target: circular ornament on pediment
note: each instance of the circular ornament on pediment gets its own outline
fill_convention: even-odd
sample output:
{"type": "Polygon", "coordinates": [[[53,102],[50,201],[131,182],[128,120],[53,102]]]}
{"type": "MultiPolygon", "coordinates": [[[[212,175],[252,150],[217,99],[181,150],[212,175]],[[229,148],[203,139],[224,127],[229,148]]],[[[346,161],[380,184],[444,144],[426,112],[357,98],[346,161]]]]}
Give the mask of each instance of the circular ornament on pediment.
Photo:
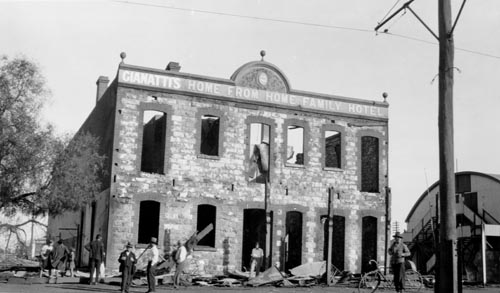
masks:
{"type": "Polygon", "coordinates": [[[270,63],[263,61],[253,61],[255,62],[250,62],[240,67],[230,78],[234,80],[236,85],[239,86],[277,92],[288,92],[289,88],[289,84],[287,79],[281,71],[277,67],[270,63]]]}
{"type": "Polygon", "coordinates": [[[258,80],[261,85],[266,86],[268,82],[268,77],[266,73],[264,72],[260,72],[258,76],[258,80]]]}

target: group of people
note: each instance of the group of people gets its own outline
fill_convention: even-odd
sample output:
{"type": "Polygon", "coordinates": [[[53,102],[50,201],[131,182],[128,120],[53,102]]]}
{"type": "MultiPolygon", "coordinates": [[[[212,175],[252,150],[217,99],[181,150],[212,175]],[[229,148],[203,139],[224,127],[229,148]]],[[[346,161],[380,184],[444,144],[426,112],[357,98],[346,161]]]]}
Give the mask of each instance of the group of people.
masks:
{"type": "MultiPolygon", "coordinates": [[[[119,270],[122,274],[121,293],[128,293],[136,270],[136,265],[139,259],[143,257],[147,262],[147,269],[148,292],[155,292],[156,279],[155,279],[157,266],[163,258],[159,254],[156,237],[152,237],[149,244],[138,258],[133,251],[133,245],[129,242],[125,245],[125,250],[121,252],[118,261],[120,263],[119,270]]],[[[68,248],[60,239],[55,247],[53,240],[48,240],[41,250],[40,260],[42,269],[49,270],[49,275],[52,276],[66,275],[68,269],[71,277],[75,276],[75,248],[68,248]]],[[[105,258],[105,249],[101,235],[97,235],[95,240],[89,243],[83,247],[89,252],[89,264],[90,272],[89,285],[95,285],[100,279],[102,273],[101,266],[105,258]]],[[[179,287],[181,274],[187,269],[188,248],[178,240],[177,247],[173,254],[173,260],[176,265],[176,270],[174,276],[174,287],[179,287]]]]}
{"type": "MultiPolygon", "coordinates": [[[[156,281],[155,279],[157,266],[161,260],[166,261],[160,256],[157,244],[157,237],[152,237],[149,244],[139,257],[137,257],[132,250],[133,246],[129,241],[126,245],[126,248],[120,255],[118,260],[120,264],[119,270],[122,274],[121,291],[123,293],[128,293],[134,275],[136,270],[136,264],[140,258],[144,257],[147,262],[147,267],[146,271],[147,275],[148,289],[147,293],[154,292],[156,291],[156,281]]],[[[189,252],[185,245],[183,245],[181,241],[178,241],[177,248],[172,255],[176,264],[176,268],[174,276],[174,288],[177,288],[180,284],[181,274],[184,273],[187,267],[187,261],[189,252]]]]}
{"type": "Polygon", "coordinates": [[[75,276],[74,272],[75,266],[75,250],[73,247],[69,248],[63,243],[62,239],[60,239],[55,247],[53,240],[47,240],[46,244],[42,247],[40,257],[40,268],[41,266],[40,275],[45,270],[49,271],[49,276],[52,277],[65,276],[68,270],[69,270],[71,278],[75,276]]]}
{"type": "MultiPolygon", "coordinates": [[[[132,252],[133,246],[129,241],[126,245],[125,250],[121,252],[118,260],[120,264],[119,270],[122,274],[121,293],[128,293],[134,275],[136,270],[136,265],[139,259],[144,256],[147,262],[147,273],[148,289],[147,293],[154,292],[156,283],[155,277],[157,264],[164,259],[160,256],[157,245],[157,238],[152,237],[149,244],[140,256],[138,257],[132,252]]],[[[61,238],[55,247],[52,240],[48,240],[46,244],[42,247],[40,257],[42,270],[48,270],[51,277],[55,277],[61,275],[65,275],[69,269],[70,276],[74,277],[75,261],[75,249],[66,247],[61,238]]],[[[391,265],[394,276],[394,284],[397,292],[402,292],[404,289],[405,271],[405,258],[411,255],[409,249],[402,241],[402,235],[397,231],[394,236],[394,240],[388,250],[388,252],[391,257],[391,265]]],[[[94,285],[98,282],[100,275],[100,268],[105,256],[105,250],[101,235],[97,235],[95,240],[87,244],[85,247],[89,252],[90,278],[89,284],[94,285]]],[[[188,264],[187,260],[192,248],[190,247],[189,242],[183,245],[181,241],[177,241],[177,248],[172,255],[176,268],[173,281],[176,289],[180,284],[181,273],[185,273],[188,264]]],[[[256,276],[260,273],[260,269],[264,254],[262,250],[257,242],[251,253],[251,260],[250,277],[256,276]]]]}

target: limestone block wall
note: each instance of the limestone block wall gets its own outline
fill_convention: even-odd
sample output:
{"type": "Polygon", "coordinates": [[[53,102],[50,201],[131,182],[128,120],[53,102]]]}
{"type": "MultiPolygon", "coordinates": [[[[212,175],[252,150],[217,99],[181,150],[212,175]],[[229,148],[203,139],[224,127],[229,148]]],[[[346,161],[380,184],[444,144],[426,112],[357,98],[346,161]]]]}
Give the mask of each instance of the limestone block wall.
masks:
{"type": "Polygon", "coordinates": [[[198,261],[202,261],[207,272],[222,272],[227,269],[242,269],[243,211],[249,208],[264,208],[264,184],[248,183],[246,176],[248,161],[248,122],[263,120],[271,123],[270,208],[273,213],[272,262],[280,260],[280,240],[285,234],[286,211],[300,211],[303,217],[302,238],[302,262],[323,261],[323,223],[320,216],[327,215],[328,188],[333,186],[338,193],[333,204],[335,213],[345,216],[345,269],[359,273],[361,266],[361,226],[363,216],[371,215],[377,217],[377,259],[383,262],[385,234],[385,197],[384,188],[387,184],[387,123],[376,126],[362,126],[371,122],[361,119],[320,115],[260,106],[251,106],[200,97],[165,93],[122,87],[118,87],[112,164],[108,242],[108,268],[117,269],[118,263],[114,262],[127,241],[138,243],[138,206],[142,200],[154,200],[161,203],[160,214],[159,242],[160,250],[170,251],[173,243],[187,238],[195,231],[197,207],[201,204],[210,204],[217,207],[216,222],[216,245],[212,250],[194,251],[194,256],[198,261]],[[144,110],[157,110],[167,113],[165,174],[148,174],[140,171],[142,128],[142,114],[144,110]],[[380,141],[379,177],[380,193],[359,192],[360,137],[365,133],[377,136],[380,141]],[[282,155],[286,150],[286,123],[292,119],[301,121],[307,125],[307,132],[304,148],[306,152],[305,166],[286,166],[282,155]],[[334,125],[342,130],[344,145],[342,157],[345,161],[342,169],[323,169],[321,149],[324,125],[334,125]],[[212,113],[221,117],[219,154],[216,158],[199,155],[200,115],[212,113]]]}

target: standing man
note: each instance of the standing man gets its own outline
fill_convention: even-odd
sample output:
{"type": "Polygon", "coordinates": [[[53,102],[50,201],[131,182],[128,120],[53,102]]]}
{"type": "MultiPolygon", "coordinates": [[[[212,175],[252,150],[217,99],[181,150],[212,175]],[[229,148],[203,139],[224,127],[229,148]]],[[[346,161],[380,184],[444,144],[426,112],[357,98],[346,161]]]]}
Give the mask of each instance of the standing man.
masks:
{"type": "Polygon", "coordinates": [[[399,232],[396,232],[394,236],[394,240],[391,245],[388,251],[389,255],[391,255],[391,266],[393,271],[394,277],[394,283],[396,292],[401,292],[404,290],[405,272],[405,257],[411,256],[411,254],[408,248],[402,241],[402,237],[399,232]]]}
{"type": "Polygon", "coordinates": [[[187,251],[186,247],[182,244],[180,240],[177,243],[178,249],[177,247],[177,251],[175,255],[176,269],[174,276],[174,288],[177,288],[180,284],[180,277],[184,270],[186,265],[187,251]]]}
{"type": "Polygon", "coordinates": [[[251,258],[250,272],[250,276],[257,276],[260,274],[260,270],[262,263],[264,253],[262,249],[260,248],[259,243],[260,242],[256,242],[255,246],[256,247],[252,249],[251,258]],[[255,275],[254,273],[255,270],[255,275]]]}
{"type": "Polygon", "coordinates": [[[93,241],[85,245],[85,249],[89,251],[90,269],[90,279],[89,284],[94,285],[99,281],[100,272],[100,268],[101,264],[104,259],[105,255],[104,246],[101,235],[98,234],[95,241],[93,241]],[[94,282],[92,281],[93,279],[94,271],[96,271],[96,274],[94,282]]]}
{"type": "Polygon", "coordinates": [[[50,277],[51,271],[51,255],[54,247],[53,246],[53,241],[49,239],[47,239],[46,244],[42,246],[41,250],[40,259],[41,263],[40,276],[41,278],[44,270],[48,270],[50,277]]]}
{"type": "Polygon", "coordinates": [[[147,271],[148,290],[147,293],[151,292],[155,292],[156,278],[155,280],[156,270],[156,266],[159,261],[159,252],[157,246],[157,238],[153,237],[152,236],[149,246],[145,249],[149,249],[149,250],[146,256],[148,260],[147,271]]]}
{"type": "Polygon", "coordinates": [[[135,271],[135,264],[137,263],[137,259],[135,255],[131,250],[133,246],[129,241],[126,246],[126,250],[122,252],[119,257],[119,261],[120,265],[119,270],[122,274],[121,293],[128,293],[135,271]]]}
{"type": "Polygon", "coordinates": [[[55,277],[59,277],[61,273],[65,272],[66,264],[67,259],[69,254],[69,250],[64,244],[62,239],[58,239],[58,245],[52,250],[51,265],[53,269],[54,273],[49,274],[55,277]]]}

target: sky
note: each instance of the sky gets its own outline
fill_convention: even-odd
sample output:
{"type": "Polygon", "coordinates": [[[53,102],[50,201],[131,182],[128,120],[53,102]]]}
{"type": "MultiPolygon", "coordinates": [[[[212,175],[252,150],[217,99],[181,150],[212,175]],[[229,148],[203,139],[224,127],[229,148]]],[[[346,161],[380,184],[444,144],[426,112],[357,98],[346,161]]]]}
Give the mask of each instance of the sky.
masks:
{"type": "MultiPolygon", "coordinates": [[[[438,41],[409,11],[399,14],[376,34],[374,28],[392,8],[397,9],[407,1],[387,0],[368,1],[364,0],[216,0],[46,1],[0,1],[0,54],[11,56],[25,55],[39,64],[52,94],[43,112],[45,121],[54,124],[59,133],[75,133],[95,106],[96,82],[100,74],[115,79],[121,52],[127,52],[125,63],[163,70],[170,61],[180,62],[182,72],[229,79],[236,69],[247,62],[260,60],[260,50],[266,50],[265,60],[279,67],[287,77],[293,89],[369,100],[382,101],[382,93],[388,93],[389,111],[389,183],[393,195],[392,220],[403,223],[413,205],[426,188],[439,179],[438,108],[438,41]]],[[[500,0],[472,0],[467,1],[455,28],[454,133],[455,167],[456,171],[475,171],[500,175],[500,125],[499,121],[500,99],[500,0]]],[[[437,1],[416,0],[410,6],[437,35],[437,1]]],[[[454,19],[463,1],[452,0],[454,19]]]]}

